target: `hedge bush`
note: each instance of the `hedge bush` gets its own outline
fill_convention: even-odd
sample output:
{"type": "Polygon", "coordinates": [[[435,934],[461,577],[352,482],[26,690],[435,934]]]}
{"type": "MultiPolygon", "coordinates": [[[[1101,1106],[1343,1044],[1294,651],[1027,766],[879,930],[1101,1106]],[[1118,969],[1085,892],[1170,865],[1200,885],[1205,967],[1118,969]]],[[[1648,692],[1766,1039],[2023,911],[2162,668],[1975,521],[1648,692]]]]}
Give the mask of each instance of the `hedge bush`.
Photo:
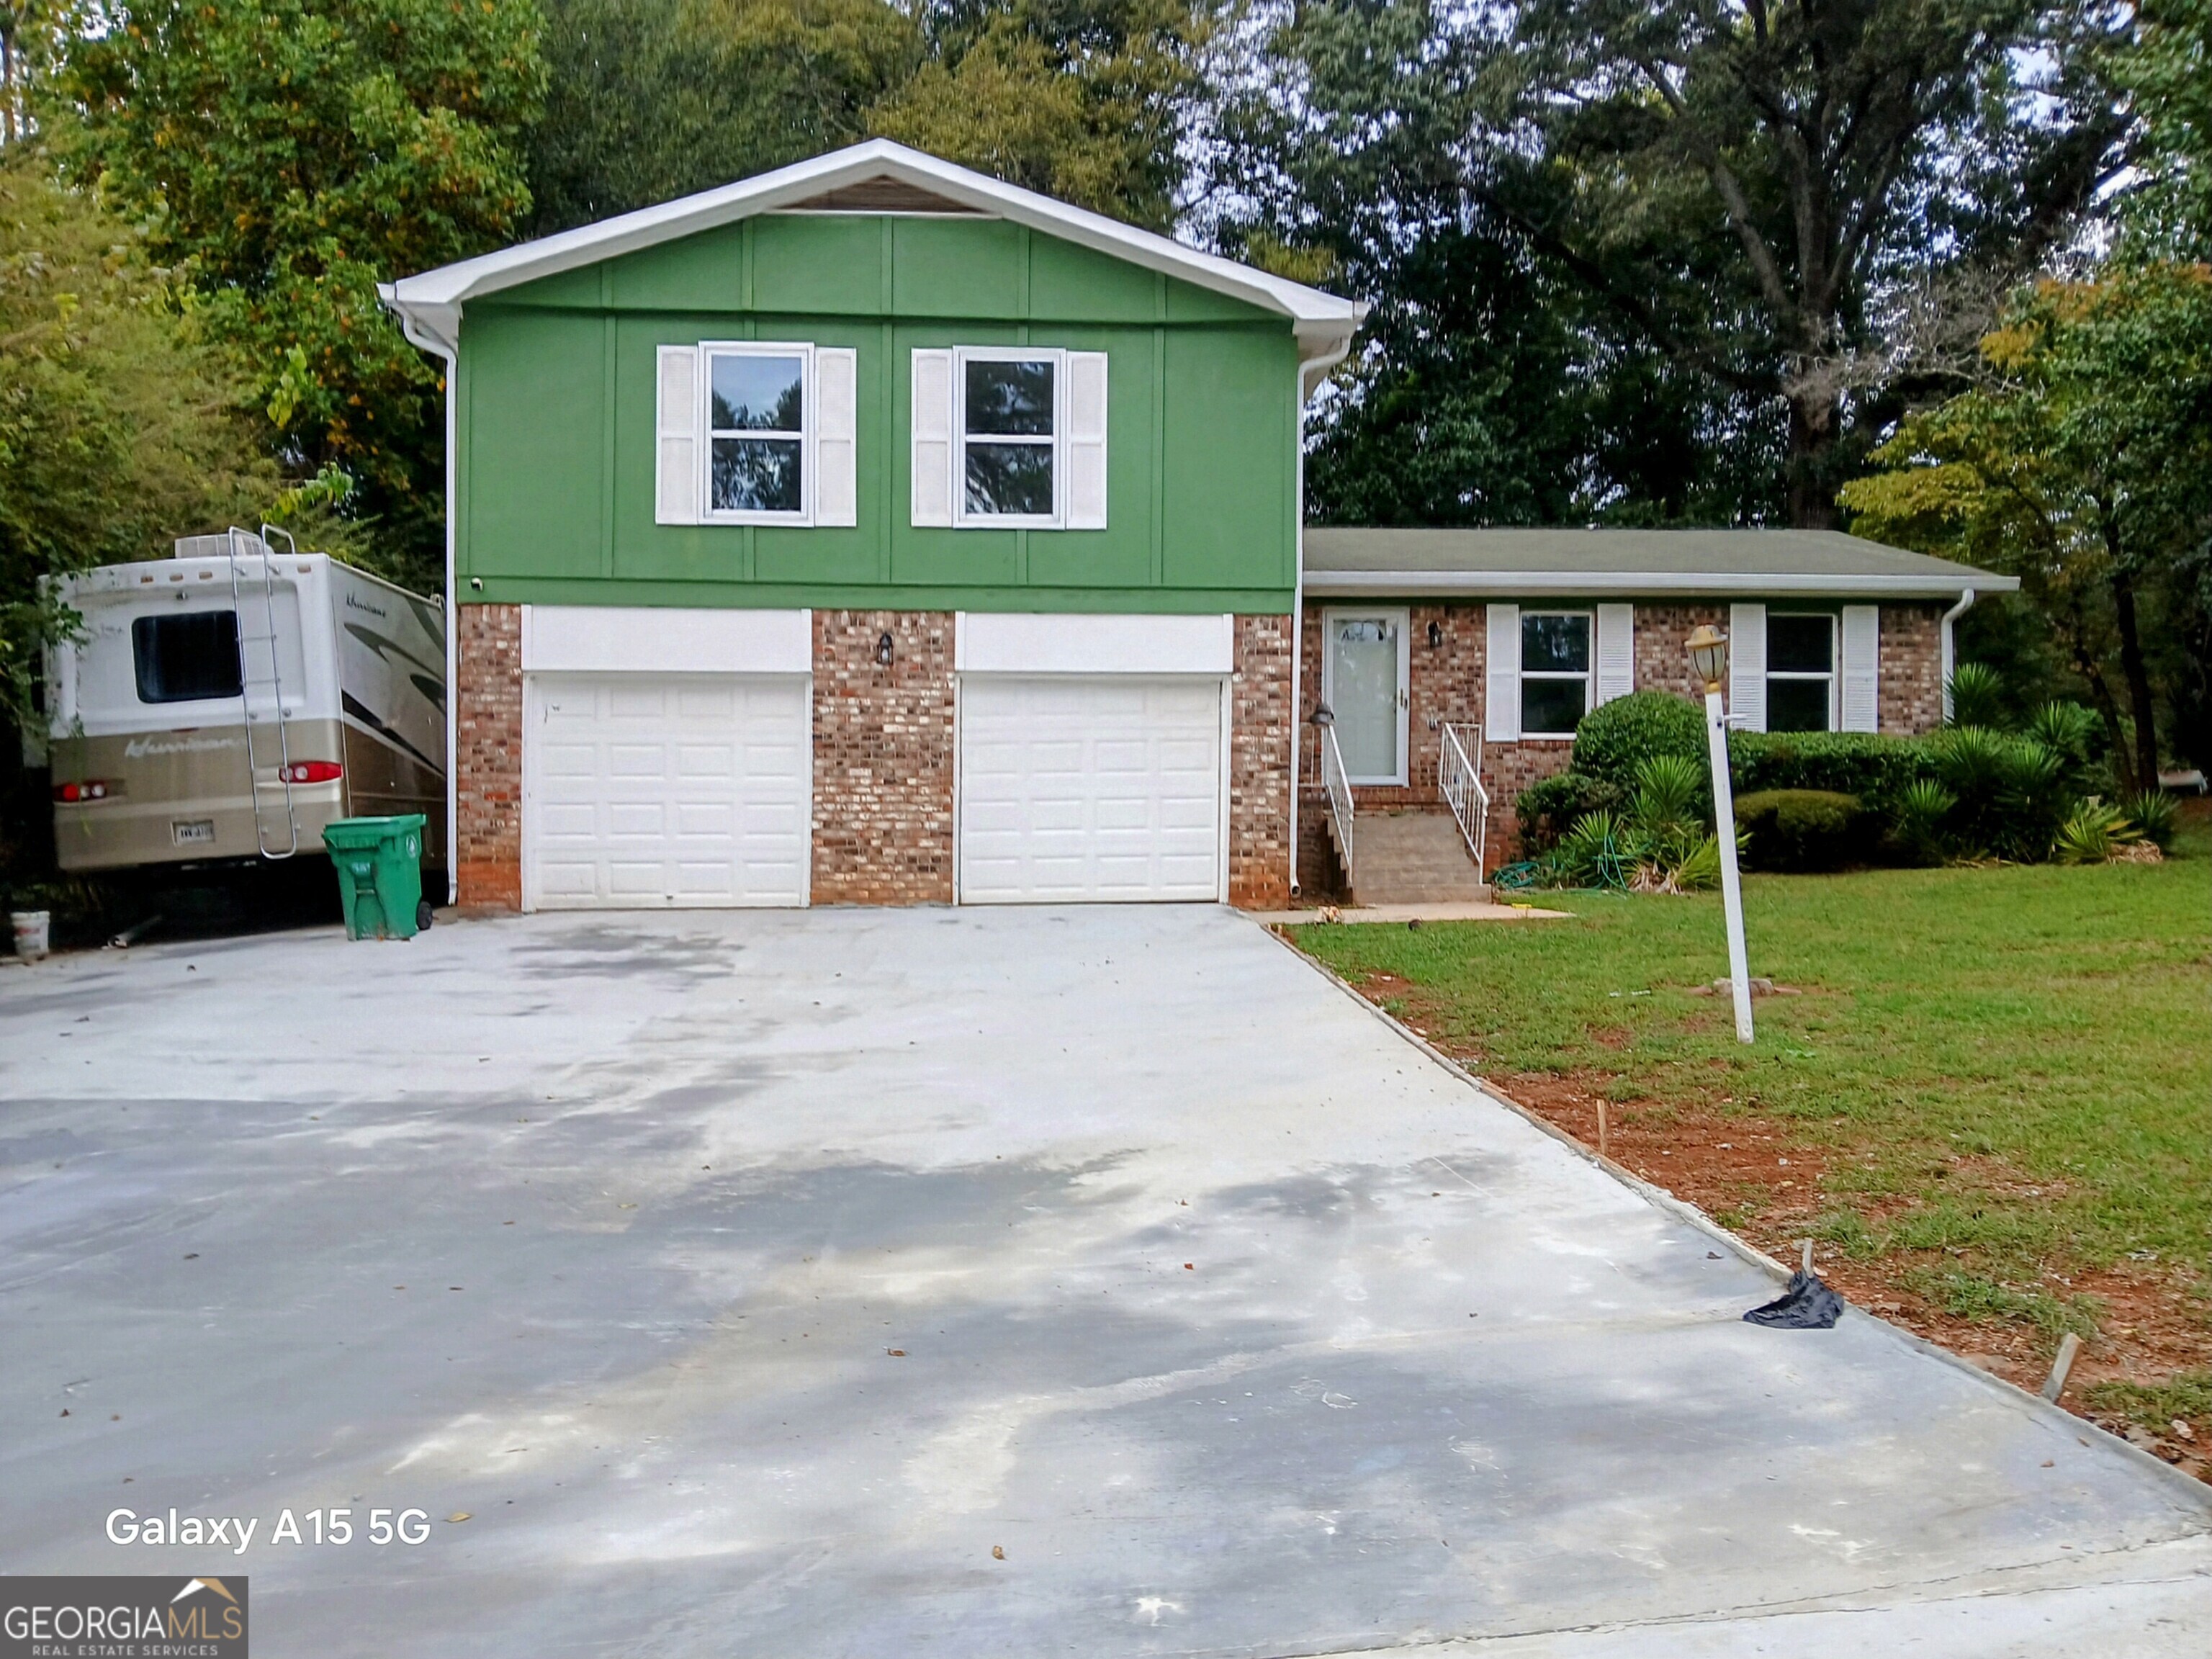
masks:
{"type": "Polygon", "coordinates": [[[1863,808],[1887,820],[1893,818],[1904,793],[1915,781],[1941,777],[1938,758],[1927,739],[1857,732],[1763,733],[1735,732],[1729,738],[1732,782],[1739,796],[1778,790],[1826,792],[1855,798],[1863,808]]]}
{"type": "Polygon", "coordinates": [[[1640,691],[1605,702],[1585,715],[1577,728],[1572,752],[1571,770],[1609,783],[1625,793],[1634,787],[1638,769],[1644,761],[1662,755],[1680,755],[1702,761],[1707,747],[1703,708],[1681,697],[1661,691],[1640,691]]]}
{"type": "Polygon", "coordinates": [[[1553,850],[1577,821],[1592,811],[1617,810],[1624,803],[1627,792],[1620,786],[1573,769],[1540,781],[1521,793],[1516,802],[1522,857],[1532,857],[1553,850]]]}
{"type": "Polygon", "coordinates": [[[1864,815],[1861,802],[1850,794],[1817,789],[1773,789],[1747,793],[1735,800],[1737,823],[1750,835],[1746,862],[1758,869],[1791,872],[1832,871],[1843,867],[1861,839],[1853,834],[1864,815]]]}

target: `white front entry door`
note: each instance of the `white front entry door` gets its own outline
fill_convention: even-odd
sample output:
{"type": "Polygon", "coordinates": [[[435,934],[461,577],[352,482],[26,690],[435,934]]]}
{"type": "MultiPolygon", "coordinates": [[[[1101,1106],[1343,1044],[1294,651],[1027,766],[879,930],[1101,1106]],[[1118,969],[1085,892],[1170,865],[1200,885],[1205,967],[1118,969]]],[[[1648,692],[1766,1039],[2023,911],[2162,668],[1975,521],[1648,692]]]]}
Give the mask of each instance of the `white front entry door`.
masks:
{"type": "Polygon", "coordinates": [[[1353,784],[1402,785],[1407,782],[1408,614],[1404,609],[1347,609],[1326,611],[1323,700],[1334,715],[1334,732],[1348,781],[1353,784]]]}
{"type": "Polygon", "coordinates": [[[1221,683],[1212,678],[975,676],[964,678],[960,690],[958,895],[963,902],[1217,900],[1222,894],[1224,808],[1221,683]]]}
{"type": "Polygon", "coordinates": [[[650,908],[803,905],[807,902],[811,766],[810,697],[803,676],[607,674],[543,674],[525,680],[524,902],[528,908],[650,908]]]}

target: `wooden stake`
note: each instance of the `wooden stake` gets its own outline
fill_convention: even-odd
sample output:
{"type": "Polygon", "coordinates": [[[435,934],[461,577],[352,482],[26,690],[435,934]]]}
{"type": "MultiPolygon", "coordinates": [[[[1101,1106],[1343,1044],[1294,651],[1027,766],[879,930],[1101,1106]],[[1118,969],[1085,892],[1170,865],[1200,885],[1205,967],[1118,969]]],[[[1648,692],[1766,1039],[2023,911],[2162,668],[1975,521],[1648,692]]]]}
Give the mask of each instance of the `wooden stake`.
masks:
{"type": "Polygon", "coordinates": [[[2064,1335],[2048,1377],[2040,1392],[2043,1398],[2056,1404],[2063,1394],[2071,1367],[2081,1346],[2081,1339],[2075,1333],[2069,1332],[2064,1335]]]}
{"type": "Polygon", "coordinates": [[[1801,1260],[1802,1270],[1809,1275],[1813,1271],[1813,1261],[1814,1242],[1809,1237],[1801,1241],[1802,1253],[1801,1260]]]}
{"type": "Polygon", "coordinates": [[[1607,1103],[1601,1097],[1597,1102],[1597,1114],[1599,1147],[1601,1158],[1607,1155],[1608,1131],[1607,1103]]]}

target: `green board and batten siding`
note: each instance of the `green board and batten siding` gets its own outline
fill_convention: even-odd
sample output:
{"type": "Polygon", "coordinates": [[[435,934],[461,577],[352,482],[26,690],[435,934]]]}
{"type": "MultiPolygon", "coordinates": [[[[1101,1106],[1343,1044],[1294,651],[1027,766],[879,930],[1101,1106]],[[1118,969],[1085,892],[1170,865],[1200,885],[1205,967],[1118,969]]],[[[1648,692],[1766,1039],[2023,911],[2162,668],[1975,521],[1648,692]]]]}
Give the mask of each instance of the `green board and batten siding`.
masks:
{"type": "Polygon", "coordinates": [[[462,602],[1182,612],[1288,612],[1296,577],[1298,353],[1288,319],[1000,219],[859,215],[768,215],[500,292],[467,305],[456,387],[459,443],[456,566],[462,602]],[[656,525],[653,510],[655,347],[714,338],[807,341],[858,349],[858,526],[851,529],[656,525]],[[955,344],[1027,343],[1109,354],[1109,526],[1104,532],[915,528],[908,521],[910,351],[955,344]]]}

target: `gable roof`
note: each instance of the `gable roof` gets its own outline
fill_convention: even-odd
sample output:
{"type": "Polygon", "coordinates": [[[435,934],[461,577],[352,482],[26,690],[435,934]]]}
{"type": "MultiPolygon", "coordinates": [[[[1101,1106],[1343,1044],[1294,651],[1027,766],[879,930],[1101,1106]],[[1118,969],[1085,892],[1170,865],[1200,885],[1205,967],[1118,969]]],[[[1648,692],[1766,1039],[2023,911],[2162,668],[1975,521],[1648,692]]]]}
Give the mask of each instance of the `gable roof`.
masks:
{"type": "Polygon", "coordinates": [[[1224,295],[1291,319],[1308,362],[1340,356],[1367,307],[1193,248],[1176,240],[993,179],[893,142],[878,138],[751,178],[380,285],[380,294],[416,343],[448,356],[456,345],[462,308],[471,299],[765,213],[783,210],[975,213],[999,217],[1224,295]],[[861,206],[862,202],[913,204],[921,198],[932,205],[861,206]]]}
{"type": "Polygon", "coordinates": [[[1748,595],[1894,599],[1951,599],[1970,588],[1984,593],[2014,591],[2018,579],[1833,532],[1786,529],[1389,529],[1309,527],[1304,537],[1304,591],[1315,597],[1708,597],[1748,595]]]}

